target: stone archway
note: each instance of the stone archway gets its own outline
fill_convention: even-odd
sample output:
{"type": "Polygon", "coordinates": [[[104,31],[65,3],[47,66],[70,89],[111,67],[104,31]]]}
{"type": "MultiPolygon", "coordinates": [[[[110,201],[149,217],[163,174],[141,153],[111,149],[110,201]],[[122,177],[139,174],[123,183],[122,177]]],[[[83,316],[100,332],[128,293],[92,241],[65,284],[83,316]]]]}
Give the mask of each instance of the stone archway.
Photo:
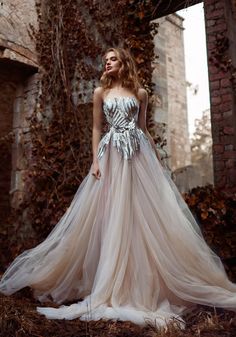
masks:
{"type": "Polygon", "coordinates": [[[37,62],[37,55],[35,51],[35,42],[33,37],[33,33],[37,28],[37,15],[34,0],[20,2],[15,0],[11,0],[6,2],[1,2],[0,9],[0,115],[0,139],[12,133],[14,141],[12,145],[2,142],[1,143],[4,148],[1,152],[0,185],[1,190],[0,197],[0,222],[4,222],[11,207],[16,207],[20,203],[23,186],[23,178],[26,166],[26,159],[24,155],[28,150],[24,143],[28,136],[27,131],[27,120],[24,118],[30,114],[34,108],[34,98],[38,91],[35,87],[35,79],[38,65],[37,62]]]}
{"type": "Polygon", "coordinates": [[[24,173],[27,172],[27,159],[25,155],[27,150],[24,142],[27,138],[27,133],[28,127],[26,117],[29,116],[34,108],[34,102],[32,99],[34,96],[34,81],[35,75],[31,74],[37,69],[22,63],[6,59],[0,59],[0,138],[7,137],[11,134],[13,139],[13,144],[5,146],[1,149],[0,185],[1,190],[0,199],[0,223],[4,223],[10,212],[11,207],[17,207],[21,201],[23,190],[23,181],[24,173]]]}

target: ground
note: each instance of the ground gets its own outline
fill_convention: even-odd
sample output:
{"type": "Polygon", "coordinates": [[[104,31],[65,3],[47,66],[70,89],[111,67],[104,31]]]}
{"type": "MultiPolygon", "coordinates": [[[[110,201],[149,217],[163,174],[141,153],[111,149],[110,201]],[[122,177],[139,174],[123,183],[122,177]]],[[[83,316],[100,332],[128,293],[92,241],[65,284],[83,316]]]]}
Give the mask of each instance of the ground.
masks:
{"type": "Polygon", "coordinates": [[[131,336],[140,337],[230,337],[236,337],[236,313],[220,309],[216,309],[202,306],[198,306],[192,313],[185,316],[186,325],[186,329],[182,330],[178,328],[178,320],[167,328],[162,330],[149,326],[143,328],[129,322],[97,321],[83,322],[78,319],[70,321],[62,320],[49,320],[37,313],[36,306],[40,305],[32,296],[29,290],[24,290],[14,295],[7,297],[0,295],[0,337],[99,337],[127,337],[131,336]]]}

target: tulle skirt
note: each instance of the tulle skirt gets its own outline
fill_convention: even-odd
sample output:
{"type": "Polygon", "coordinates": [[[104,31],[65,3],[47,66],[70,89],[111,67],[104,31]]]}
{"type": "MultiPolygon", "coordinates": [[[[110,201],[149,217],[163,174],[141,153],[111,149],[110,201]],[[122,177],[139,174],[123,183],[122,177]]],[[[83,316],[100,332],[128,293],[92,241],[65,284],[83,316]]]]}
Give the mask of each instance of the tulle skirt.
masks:
{"type": "Polygon", "coordinates": [[[100,160],[101,180],[96,180],[90,171],[78,189],[68,209],[46,240],[34,248],[23,253],[16,258],[4,274],[0,283],[0,291],[9,295],[24,287],[29,286],[33,288],[36,296],[41,302],[50,299],[59,304],[72,299],[74,304],[57,308],[37,308],[39,312],[52,319],[73,319],[78,317],[82,320],[112,319],[119,320],[128,320],[141,325],[151,322],[158,325],[165,325],[173,318],[181,319],[181,312],[198,304],[227,308],[236,311],[236,285],[229,281],[220,259],[205,243],[198,225],[167,171],[161,166],[147,138],[143,137],[140,142],[140,149],[130,160],[125,160],[111,142],[100,160]]]}

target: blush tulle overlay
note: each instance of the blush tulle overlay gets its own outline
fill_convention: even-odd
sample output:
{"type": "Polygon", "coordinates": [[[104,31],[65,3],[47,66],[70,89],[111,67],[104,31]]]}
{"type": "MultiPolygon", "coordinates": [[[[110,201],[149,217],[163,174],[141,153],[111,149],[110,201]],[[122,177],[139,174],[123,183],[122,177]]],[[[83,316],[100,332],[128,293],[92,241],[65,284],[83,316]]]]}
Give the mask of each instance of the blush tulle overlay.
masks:
{"type": "Polygon", "coordinates": [[[156,325],[165,325],[175,317],[185,325],[181,315],[186,310],[200,304],[225,308],[236,311],[236,285],[229,280],[220,259],[207,245],[196,221],[168,173],[160,164],[147,137],[136,125],[139,107],[138,101],[133,97],[118,97],[104,100],[104,112],[111,129],[103,138],[99,145],[99,162],[101,173],[101,180],[96,180],[92,174],[92,167],[79,187],[68,209],[47,238],[40,244],[34,248],[24,252],[15,259],[3,276],[0,283],[0,291],[8,296],[26,286],[32,287],[37,298],[42,302],[50,299],[59,304],[60,308],[38,307],[37,311],[50,319],[74,319],[78,317],[82,320],[108,319],[130,321],[142,325],[152,322],[156,325]],[[74,301],[73,305],[61,305],[66,301],[74,301]]]}

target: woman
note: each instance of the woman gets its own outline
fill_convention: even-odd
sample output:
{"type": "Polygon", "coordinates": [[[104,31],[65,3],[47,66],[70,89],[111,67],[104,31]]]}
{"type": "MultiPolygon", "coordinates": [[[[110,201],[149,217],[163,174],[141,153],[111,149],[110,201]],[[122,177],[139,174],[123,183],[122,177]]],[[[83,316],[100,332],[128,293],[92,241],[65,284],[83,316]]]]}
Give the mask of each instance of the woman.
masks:
{"type": "Polygon", "coordinates": [[[171,319],[180,315],[185,309],[189,309],[198,303],[236,310],[236,285],[230,282],[219,258],[207,245],[196,222],[187,206],[168,174],[162,166],[153,141],[146,127],[147,92],[139,86],[137,75],[133,59],[127,51],[118,48],[108,50],[105,55],[105,71],[101,79],[102,86],[94,91],[93,118],[93,163],[89,173],[80,186],[69,208],[46,240],[35,248],[25,252],[16,259],[3,276],[0,285],[0,290],[8,295],[26,286],[32,287],[37,298],[41,301],[51,298],[59,304],[72,299],[74,304],[57,308],[38,308],[39,312],[52,319],[73,319],[79,316],[81,320],[113,319],[128,320],[143,326],[148,321],[158,325],[164,325],[171,319]],[[104,114],[110,130],[101,138],[102,120],[104,114]]]}

